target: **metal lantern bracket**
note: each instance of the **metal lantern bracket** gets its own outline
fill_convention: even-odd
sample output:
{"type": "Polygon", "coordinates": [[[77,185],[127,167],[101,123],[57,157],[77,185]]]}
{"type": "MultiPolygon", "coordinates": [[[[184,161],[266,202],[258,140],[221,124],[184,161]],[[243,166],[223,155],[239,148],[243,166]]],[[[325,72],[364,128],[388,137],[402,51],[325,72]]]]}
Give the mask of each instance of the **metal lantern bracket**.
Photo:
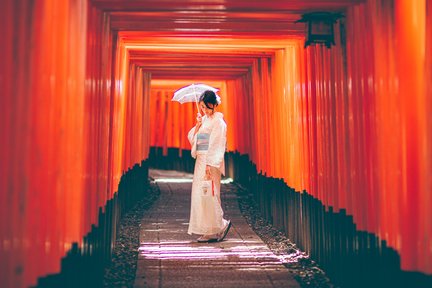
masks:
{"type": "Polygon", "coordinates": [[[334,38],[334,24],[339,19],[345,16],[341,13],[321,12],[313,12],[309,13],[303,14],[301,19],[296,21],[295,23],[303,22],[307,22],[308,26],[307,38],[305,42],[305,48],[310,45],[318,43],[321,44],[325,44],[327,48],[330,48],[332,44],[335,45],[334,38]]]}

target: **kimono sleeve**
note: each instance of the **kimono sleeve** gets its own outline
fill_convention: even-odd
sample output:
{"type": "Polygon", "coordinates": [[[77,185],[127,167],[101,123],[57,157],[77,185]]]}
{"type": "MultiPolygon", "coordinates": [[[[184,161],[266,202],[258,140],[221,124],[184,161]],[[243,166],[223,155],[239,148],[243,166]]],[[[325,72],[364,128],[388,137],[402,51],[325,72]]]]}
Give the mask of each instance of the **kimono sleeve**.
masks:
{"type": "Polygon", "coordinates": [[[214,125],[210,134],[208,151],[206,158],[206,164],[215,167],[219,168],[223,162],[226,146],[226,137],[227,127],[223,119],[219,119],[214,125]]]}
{"type": "Polygon", "coordinates": [[[195,127],[194,127],[188,132],[188,136],[187,136],[189,141],[192,147],[194,144],[195,139],[194,134],[195,127]]]}

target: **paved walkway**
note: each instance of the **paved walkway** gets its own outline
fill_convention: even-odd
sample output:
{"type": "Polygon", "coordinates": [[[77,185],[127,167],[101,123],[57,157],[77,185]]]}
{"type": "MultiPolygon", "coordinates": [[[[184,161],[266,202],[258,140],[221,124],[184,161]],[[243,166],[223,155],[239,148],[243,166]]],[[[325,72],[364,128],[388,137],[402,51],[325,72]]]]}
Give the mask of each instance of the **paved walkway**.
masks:
{"type": "Polygon", "coordinates": [[[222,185],[222,202],[226,220],[231,218],[233,225],[224,242],[199,244],[195,241],[197,237],[187,234],[189,216],[191,183],[192,175],[173,171],[150,170],[150,175],[157,183],[161,192],[160,197],[145,214],[141,223],[140,242],[140,250],[134,287],[236,287],[300,287],[293,277],[283,265],[278,257],[274,255],[248,225],[239,210],[234,185],[230,184],[222,185]]]}

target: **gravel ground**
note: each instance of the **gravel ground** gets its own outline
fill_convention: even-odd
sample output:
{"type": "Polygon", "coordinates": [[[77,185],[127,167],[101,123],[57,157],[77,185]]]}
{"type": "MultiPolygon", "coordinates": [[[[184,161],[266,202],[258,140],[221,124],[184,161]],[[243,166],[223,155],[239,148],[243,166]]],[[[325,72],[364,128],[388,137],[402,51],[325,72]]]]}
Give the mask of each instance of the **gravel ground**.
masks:
{"type": "Polygon", "coordinates": [[[136,203],[136,204],[121,220],[116,242],[112,257],[111,263],[105,268],[104,279],[104,287],[133,287],[136,271],[138,255],[139,242],[140,224],[143,217],[143,213],[150,207],[159,196],[160,192],[157,186],[154,182],[150,182],[149,196],[136,203]]]}
{"type": "Polygon", "coordinates": [[[327,288],[336,288],[337,286],[333,285],[325,273],[306,253],[302,251],[284,235],[285,234],[264,220],[252,195],[238,184],[236,188],[238,194],[239,204],[241,212],[255,232],[272,251],[276,255],[281,256],[285,266],[290,272],[294,274],[296,279],[302,287],[327,288]]]}

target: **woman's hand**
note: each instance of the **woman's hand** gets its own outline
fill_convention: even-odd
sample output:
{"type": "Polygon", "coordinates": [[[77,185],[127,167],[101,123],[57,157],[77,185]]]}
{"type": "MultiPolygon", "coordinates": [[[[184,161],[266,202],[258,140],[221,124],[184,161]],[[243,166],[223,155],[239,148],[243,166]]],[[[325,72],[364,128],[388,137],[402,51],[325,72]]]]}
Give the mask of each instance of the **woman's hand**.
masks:
{"type": "Polygon", "coordinates": [[[197,113],[196,121],[197,119],[196,127],[197,127],[199,128],[202,124],[202,117],[200,113],[197,113]]]}
{"type": "Polygon", "coordinates": [[[200,113],[197,113],[197,117],[196,118],[197,122],[195,127],[194,134],[195,135],[198,131],[202,124],[202,117],[200,113]]]}
{"type": "Polygon", "coordinates": [[[209,165],[206,165],[206,178],[207,176],[210,180],[211,176],[211,170],[209,165]]]}

